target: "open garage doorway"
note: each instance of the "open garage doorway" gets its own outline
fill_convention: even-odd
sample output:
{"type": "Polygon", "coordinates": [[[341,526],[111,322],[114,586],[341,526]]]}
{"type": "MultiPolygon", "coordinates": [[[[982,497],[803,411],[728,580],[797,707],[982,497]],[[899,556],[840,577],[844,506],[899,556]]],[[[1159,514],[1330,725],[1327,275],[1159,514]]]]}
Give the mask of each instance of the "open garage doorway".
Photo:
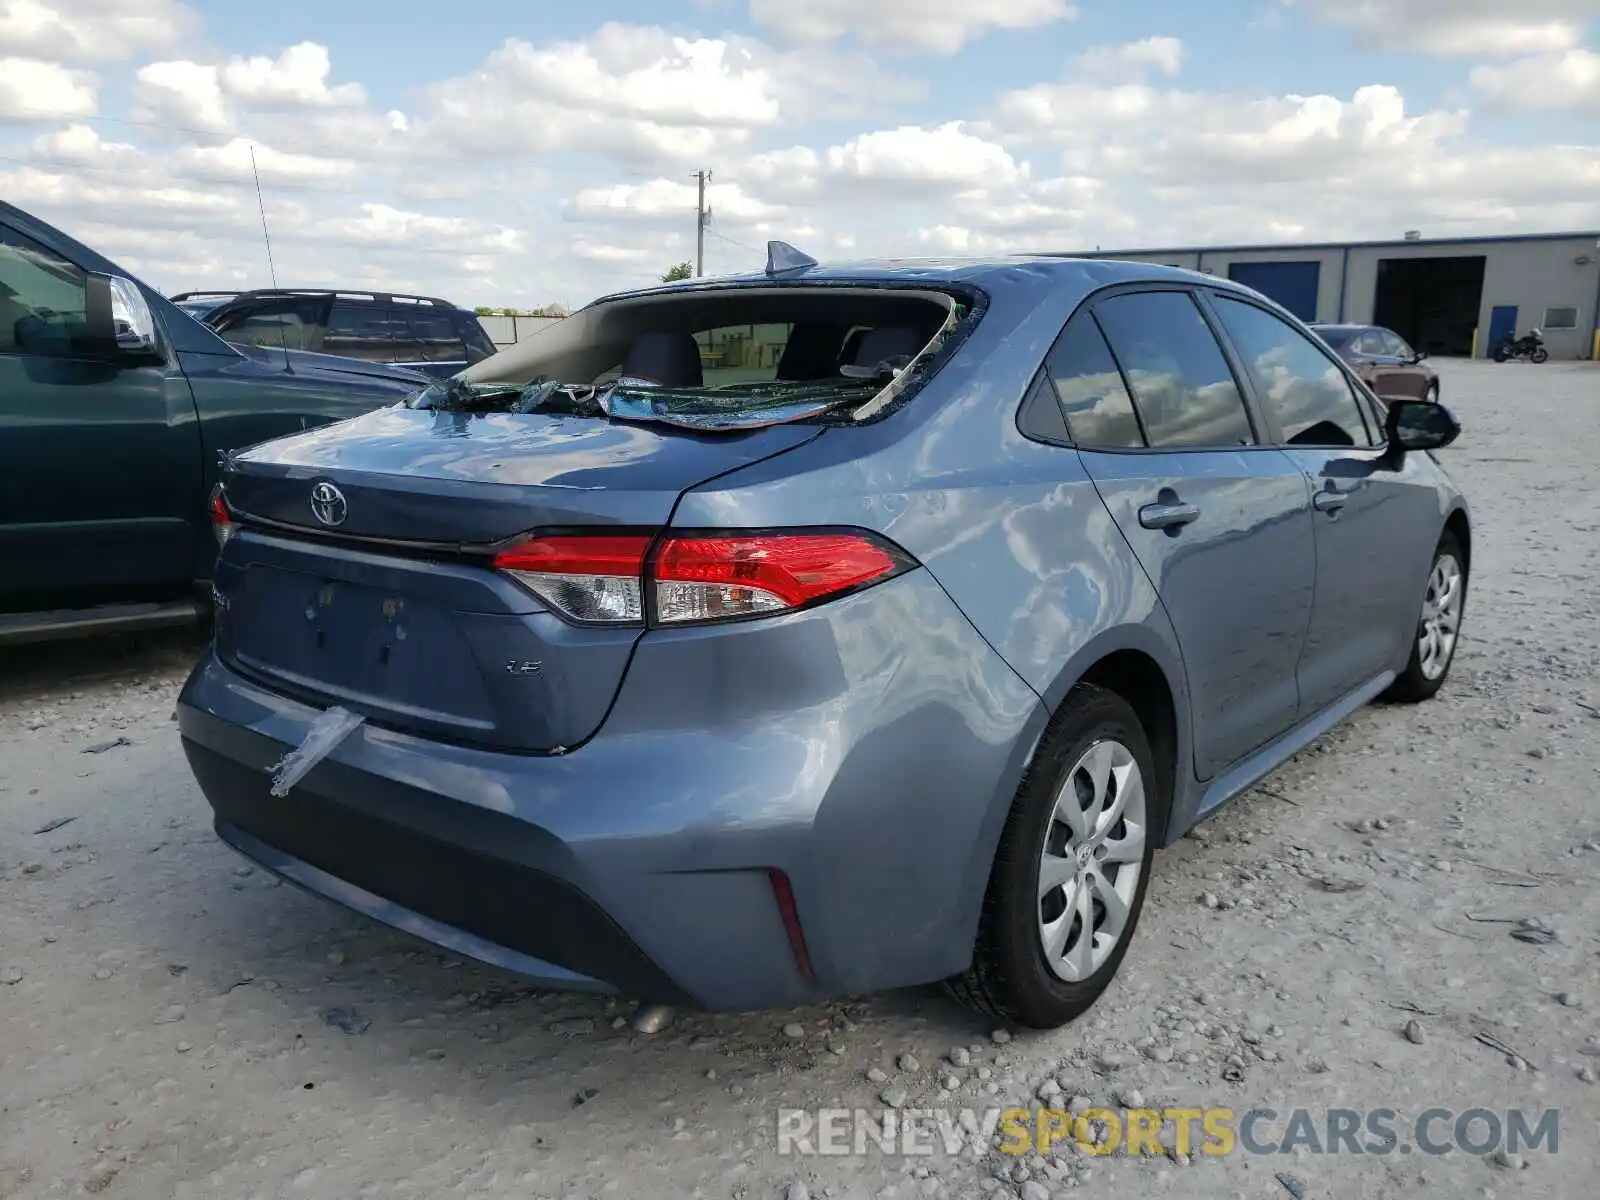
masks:
{"type": "Polygon", "coordinates": [[[1474,257],[1408,258],[1381,259],[1378,263],[1373,323],[1392,329],[1417,348],[1431,355],[1470,356],[1482,298],[1486,258],[1474,257]]]}

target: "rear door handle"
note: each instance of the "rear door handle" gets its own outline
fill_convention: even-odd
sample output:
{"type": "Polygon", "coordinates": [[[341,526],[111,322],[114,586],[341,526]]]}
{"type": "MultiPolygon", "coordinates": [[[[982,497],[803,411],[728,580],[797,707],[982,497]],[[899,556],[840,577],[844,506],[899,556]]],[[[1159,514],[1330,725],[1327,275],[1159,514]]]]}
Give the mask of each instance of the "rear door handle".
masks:
{"type": "Polygon", "coordinates": [[[1200,510],[1195,505],[1181,502],[1174,503],[1154,503],[1143,506],[1139,511],[1139,521],[1144,528],[1155,530],[1173,530],[1193,522],[1199,518],[1200,510]]]}
{"type": "Polygon", "coordinates": [[[1347,504],[1347,498],[1342,492],[1329,490],[1316,492],[1313,499],[1313,505],[1319,511],[1332,514],[1341,510],[1347,504]]]}

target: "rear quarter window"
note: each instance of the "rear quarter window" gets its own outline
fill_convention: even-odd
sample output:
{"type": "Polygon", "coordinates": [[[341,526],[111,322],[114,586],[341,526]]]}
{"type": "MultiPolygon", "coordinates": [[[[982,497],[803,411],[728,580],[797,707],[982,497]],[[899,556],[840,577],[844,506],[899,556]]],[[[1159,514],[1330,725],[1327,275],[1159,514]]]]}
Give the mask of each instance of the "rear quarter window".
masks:
{"type": "Polygon", "coordinates": [[[1046,358],[1047,373],[1052,382],[1072,441],[1080,447],[1121,449],[1143,447],[1146,442],[1126,384],[1092,314],[1084,313],[1072,319],[1046,358]]]}

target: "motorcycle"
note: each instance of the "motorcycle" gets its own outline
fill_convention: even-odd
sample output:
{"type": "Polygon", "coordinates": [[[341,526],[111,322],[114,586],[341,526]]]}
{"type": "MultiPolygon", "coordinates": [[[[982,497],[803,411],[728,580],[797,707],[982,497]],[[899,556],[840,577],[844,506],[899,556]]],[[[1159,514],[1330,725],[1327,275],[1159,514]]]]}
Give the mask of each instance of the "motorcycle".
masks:
{"type": "Polygon", "coordinates": [[[1548,354],[1539,329],[1534,329],[1519,338],[1514,334],[1507,335],[1495,349],[1493,355],[1494,361],[1502,363],[1514,359],[1526,358],[1533,363],[1542,363],[1547,360],[1548,354]]]}

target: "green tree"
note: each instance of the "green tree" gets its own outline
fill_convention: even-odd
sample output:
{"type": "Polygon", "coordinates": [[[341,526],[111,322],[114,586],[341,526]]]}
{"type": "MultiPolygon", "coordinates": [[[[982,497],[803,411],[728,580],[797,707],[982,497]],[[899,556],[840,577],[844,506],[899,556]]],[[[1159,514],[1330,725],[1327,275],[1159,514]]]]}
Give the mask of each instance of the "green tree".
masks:
{"type": "Polygon", "coordinates": [[[667,283],[694,278],[694,268],[690,262],[685,261],[672,266],[666,274],[662,276],[662,281],[667,283]]]}
{"type": "Polygon", "coordinates": [[[480,305],[475,307],[474,314],[480,316],[493,315],[494,310],[488,306],[480,305]]]}

